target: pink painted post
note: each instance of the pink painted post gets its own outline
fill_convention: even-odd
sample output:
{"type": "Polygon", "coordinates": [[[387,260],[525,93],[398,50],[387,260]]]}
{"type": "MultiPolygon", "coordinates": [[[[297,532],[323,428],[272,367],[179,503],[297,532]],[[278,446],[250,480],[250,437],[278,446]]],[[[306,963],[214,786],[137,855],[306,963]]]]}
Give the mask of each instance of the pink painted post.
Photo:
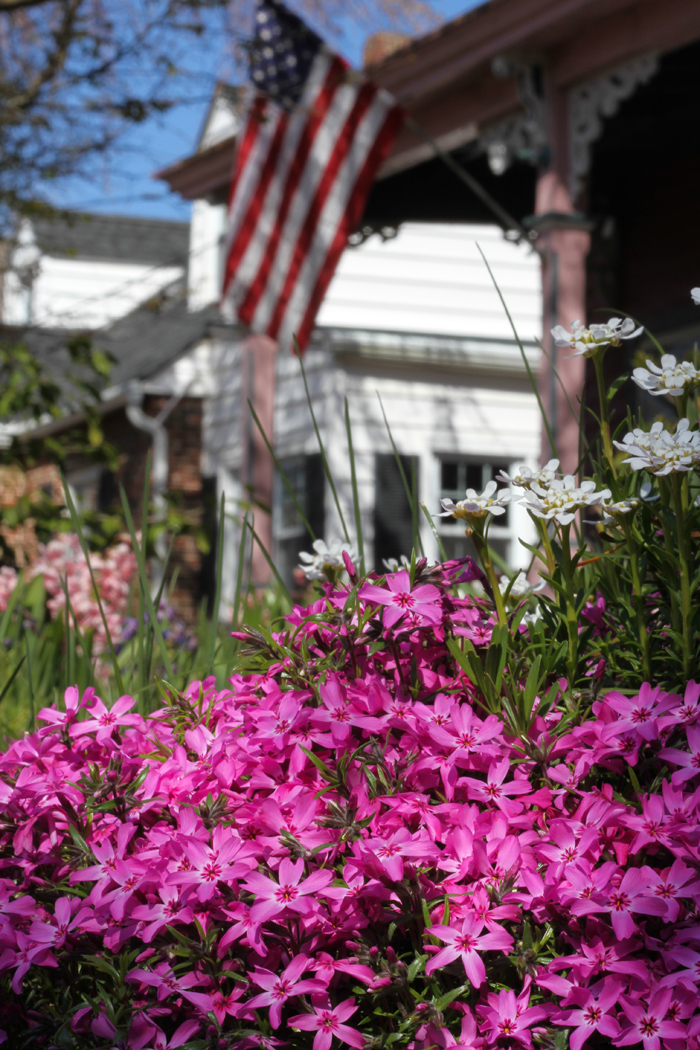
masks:
{"type": "MultiPolygon", "coordinates": [[[[247,389],[261,424],[271,444],[273,439],[277,343],[265,335],[251,335],[242,343],[242,358],[247,369],[247,389]]],[[[242,465],[242,479],[250,488],[251,499],[268,507],[272,507],[274,470],[274,464],[255,422],[250,420],[246,404],[244,418],[253,424],[247,428],[247,438],[244,442],[244,461],[242,465]]],[[[253,584],[259,586],[268,583],[271,575],[270,569],[264,556],[258,545],[254,544],[253,549],[251,575],[253,584]]],[[[266,548],[272,555],[272,529],[271,516],[255,505],[254,510],[254,528],[266,548]]]]}
{"type": "MultiPolygon", "coordinates": [[[[579,417],[585,382],[585,359],[553,346],[551,330],[558,323],[568,328],[574,319],[586,320],[586,258],[590,249],[590,225],[587,219],[575,210],[567,188],[568,150],[568,98],[562,91],[553,91],[548,97],[550,146],[552,154],[552,166],[538,178],[533,226],[538,232],[537,245],[542,257],[543,305],[543,343],[548,357],[543,358],[539,379],[540,393],[555,441],[562,468],[567,473],[574,473],[579,459],[579,417]],[[554,375],[554,368],[559,376],[560,383],[554,375]]],[[[541,456],[544,462],[552,456],[549,440],[543,426],[541,456]]]]}

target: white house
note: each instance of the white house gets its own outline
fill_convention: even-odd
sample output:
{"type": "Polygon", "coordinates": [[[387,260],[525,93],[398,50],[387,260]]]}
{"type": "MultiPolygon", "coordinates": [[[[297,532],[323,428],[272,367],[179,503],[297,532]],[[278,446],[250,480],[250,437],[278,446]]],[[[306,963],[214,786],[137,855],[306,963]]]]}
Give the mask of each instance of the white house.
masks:
{"type": "MultiPolygon", "coordinates": [[[[304,361],[312,403],[347,528],[356,539],[345,414],[347,409],[352,430],[359,500],[367,564],[381,569],[383,559],[410,552],[413,522],[392,447],[392,438],[419,498],[432,515],[440,511],[440,497],[462,498],[467,487],[480,490],[499,469],[539,459],[541,422],[520,349],[479,250],[487,257],[533,369],[537,373],[542,310],[539,256],[507,240],[495,225],[409,222],[364,238],[346,249],[320,311],[315,332],[304,361]]],[[[28,266],[33,243],[44,243],[30,304],[19,288],[6,289],[4,319],[20,318],[56,328],[69,317],[99,332],[119,361],[107,400],[123,407],[126,389],[137,381],[141,398],[198,399],[202,405],[200,476],[226,498],[224,601],[233,597],[241,504],[253,498],[257,532],[269,546],[281,573],[290,583],[299,552],[311,543],[285,485],[277,477],[268,489],[259,482],[266,455],[246,403],[259,398],[261,381],[275,390],[266,422],[277,456],[317,536],[342,537],[341,521],[323,469],[299,363],[292,355],[277,354],[267,380],[247,348],[246,333],[217,315],[225,221],[229,153],[236,126],[229,93],[217,94],[194,156],[160,174],[193,203],[186,267],[165,242],[145,259],[93,259],[87,273],[78,255],[68,260],[48,251],[49,233],[27,239],[28,266]],[[187,297],[146,323],[148,293],[177,285],[186,269],[187,297]],[[271,502],[271,522],[261,505],[271,502]]],[[[494,550],[513,568],[529,561],[516,537],[532,538],[529,520],[516,504],[490,530],[494,550]]],[[[451,519],[435,519],[448,556],[467,554],[470,548],[462,528],[451,519]]],[[[439,552],[431,529],[422,514],[418,525],[426,556],[435,561],[439,552]]]]}

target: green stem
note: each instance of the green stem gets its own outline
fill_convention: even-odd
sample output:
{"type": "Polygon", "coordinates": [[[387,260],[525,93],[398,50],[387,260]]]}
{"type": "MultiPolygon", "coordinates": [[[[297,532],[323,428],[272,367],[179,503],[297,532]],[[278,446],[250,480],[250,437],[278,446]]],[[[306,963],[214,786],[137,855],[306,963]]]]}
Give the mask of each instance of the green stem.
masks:
{"type": "MultiPolygon", "coordinates": [[[[503,595],[500,590],[499,582],[492,562],[486,538],[481,532],[475,530],[471,533],[471,537],[491,586],[499,624],[503,625],[507,623],[507,617],[503,595]]],[[[468,537],[471,531],[467,529],[468,537]]]]}
{"type": "Polygon", "coordinates": [[[640,646],[642,654],[643,678],[645,682],[651,683],[651,667],[648,635],[645,618],[644,601],[642,591],[642,586],[639,571],[638,549],[632,533],[631,522],[627,521],[624,515],[621,515],[621,524],[628,547],[634,594],[634,603],[640,646]]]}
{"type": "Polygon", "coordinates": [[[600,404],[600,416],[601,430],[603,441],[604,453],[615,479],[617,478],[617,471],[614,463],[609,418],[607,394],[605,387],[603,368],[603,352],[593,353],[593,362],[595,370],[600,404]]]}
{"type": "Polygon", "coordinates": [[[541,518],[530,515],[540,535],[546,556],[546,562],[548,570],[550,576],[553,576],[556,566],[556,562],[548,531],[548,525],[547,521],[541,518]]]}
{"type": "Polygon", "coordinates": [[[690,581],[687,552],[687,539],[685,533],[685,515],[683,503],[683,479],[679,473],[674,473],[671,478],[676,524],[678,554],[681,582],[681,611],[683,646],[683,670],[685,682],[689,679],[692,660],[692,617],[690,581]]]}
{"type": "Polygon", "coordinates": [[[578,622],[577,617],[574,584],[574,571],[571,554],[570,541],[570,535],[571,523],[561,527],[562,568],[565,584],[567,629],[569,644],[569,650],[567,658],[570,688],[574,687],[578,660],[578,622]]]}

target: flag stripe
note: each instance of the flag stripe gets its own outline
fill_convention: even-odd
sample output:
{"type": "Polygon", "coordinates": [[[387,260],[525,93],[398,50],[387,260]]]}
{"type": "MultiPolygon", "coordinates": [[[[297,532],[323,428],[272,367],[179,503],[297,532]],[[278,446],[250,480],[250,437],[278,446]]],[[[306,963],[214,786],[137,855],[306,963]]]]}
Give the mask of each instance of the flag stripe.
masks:
{"type": "Polygon", "coordinates": [[[269,185],[273,177],[277,163],[280,146],[288,124],[289,118],[286,113],[281,113],[277,118],[271,143],[261,170],[257,191],[251,201],[240,228],[235,242],[231,247],[227,262],[226,277],[235,273],[251,238],[254,233],[262,210],[269,185]]]}
{"type": "Polygon", "coordinates": [[[256,194],[261,169],[269,147],[269,143],[275,128],[275,120],[269,117],[267,101],[258,97],[254,98],[248,108],[244,135],[234,161],[234,169],[228,210],[227,249],[228,254],[247,211],[250,202],[256,194]]]}
{"type": "Polygon", "coordinates": [[[324,203],[312,241],[307,245],[293,291],[285,305],[284,318],[280,320],[276,334],[286,344],[300,325],[331,246],[336,238],[355,188],[378,134],[386,121],[386,104],[373,88],[373,99],[353,135],[352,150],[346,154],[335,175],[332,189],[324,203]]]}
{"type": "Polygon", "coordinates": [[[317,63],[319,73],[326,72],[315,98],[309,100],[310,114],[308,122],[291,121],[285,144],[285,156],[275,177],[274,196],[271,192],[254,240],[236,278],[242,285],[249,285],[238,311],[239,320],[250,323],[267,281],[292,201],[304,172],[319,129],[328,112],[340,83],[346,65],[337,58],[330,60],[324,55],[317,63]]]}
{"type": "Polygon", "coordinates": [[[348,239],[360,220],[365,200],[374,180],[376,172],[383,162],[391,147],[403,120],[403,113],[395,106],[387,116],[381,131],[372,147],[350,197],[345,214],[314,285],[301,323],[296,334],[299,346],[306,346],[310,338],[316,316],[348,239]]]}
{"type": "Polygon", "coordinates": [[[294,257],[294,250],[321,181],[333,154],[339,130],[343,128],[356,103],[358,92],[357,85],[345,83],[337,89],[332,103],[315,137],[314,148],[292,200],[280,238],[278,250],[274,257],[265,289],[258,303],[251,323],[256,331],[267,331],[294,257]]]}
{"type": "Polygon", "coordinates": [[[376,93],[376,88],[371,83],[364,83],[357,94],[354,106],[336,142],[329,162],[323,174],[296,244],[284,285],[277,302],[268,327],[268,333],[272,338],[276,338],[288,304],[315,233],[318,222],[322,215],[324,205],[332,189],[338,172],[349,153],[352,142],[362,119],[369,108],[376,93]]]}
{"type": "Polygon", "coordinates": [[[405,113],[387,92],[349,70],[347,64],[325,48],[320,38],[278,0],[256,0],[256,33],[251,50],[251,75],[257,92],[240,133],[227,214],[226,260],[221,307],[226,315],[289,346],[292,334],[298,332],[302,350],[310,337],[315,316],[349,236],[358,223],[379,166],[388,153],[405,113]]]}

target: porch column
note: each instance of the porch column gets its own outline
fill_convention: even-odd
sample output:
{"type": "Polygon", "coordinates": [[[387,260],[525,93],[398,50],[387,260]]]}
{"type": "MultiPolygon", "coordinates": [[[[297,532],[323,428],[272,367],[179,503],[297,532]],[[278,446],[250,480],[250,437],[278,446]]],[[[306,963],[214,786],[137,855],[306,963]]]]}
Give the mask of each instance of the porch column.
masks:
{"type": "MultiPolygon", "coordinates": [[[[244,385],[263,428],[272,445],[274,439],[274,408],[276,381],[276,367],[277,343],[265,335],[249,335],[242,344],[242,359],[246,373],[247,381],[244,385]]],[[[244,408],[244,417],[248,422],[245,432],[242,469],[241,474],[243,483],[252,502],[272,508],[274,464],[256,424],[249,412],[246,404],[244,408]]],[[[253,509],[255,531],[272,557],[272,528],[271,515],[255,505],[253,509]]],[[[254,543],[252,556],[251,577],[253,585],[260,586],[269,583],[271,571],[258,544],[254,543]]]]}
{"type": "MultiPolygon", "coordinates": [[[[585,357],[571,357],[571,352],[554,346],[550,330],[560,323],[569,330],[573,319],[586,320],[586,260],[590,247],[590,221],[576,210],[568,189],[569,131],[568,94],[559,89],[549,89],[547,95],[548,132],[551,155],[550,167],[539,176],[536,189],[535,214],[531,222],[538,235],[537,246],[542,258],[543,306],[543,343],[546,353],[541,366],[539,380],[540,394],[554,437],[563,472],[574,473],[578,462],[578,428],[581,402],[583,398],[586,366],[585,357]]],[[[543,463],[552,456],[549,440],[543,426],[541,453],[543,463]]]]}

